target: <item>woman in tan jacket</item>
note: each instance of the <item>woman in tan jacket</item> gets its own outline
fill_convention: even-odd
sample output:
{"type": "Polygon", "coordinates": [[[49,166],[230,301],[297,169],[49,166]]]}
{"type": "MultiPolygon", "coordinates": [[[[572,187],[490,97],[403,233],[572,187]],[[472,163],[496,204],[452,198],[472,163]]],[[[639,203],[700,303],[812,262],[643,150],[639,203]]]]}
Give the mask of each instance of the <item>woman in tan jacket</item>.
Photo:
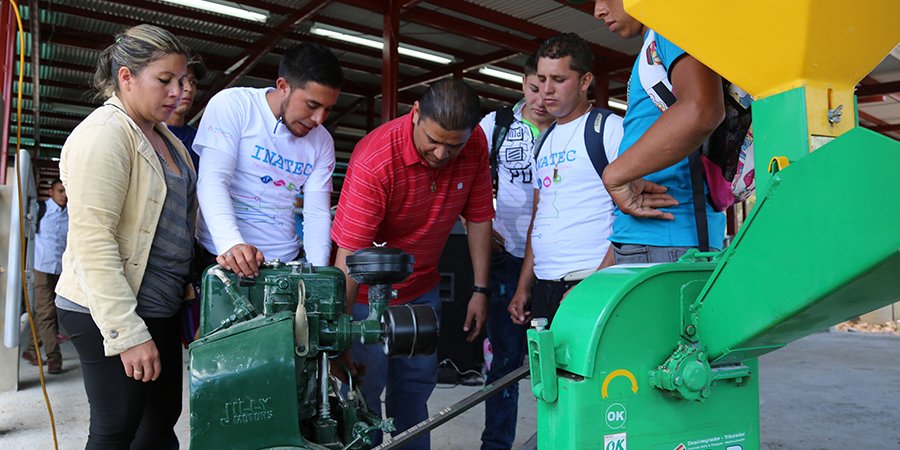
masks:
{"type": "Polygon", "coordinates": [[[179,448],[173,428],[181,412],[182,364],[178,317],[192,256],[194,222],[196,210],[196,175],[187,150],[163,123],[179,104],[191,52],[170,33],[152,25],[139,25],[125,31],[101,54],[94,79],[95,87],[107,100],[72,131],[62,150],[60,173],[69,197],[70,228],[56,300],[60,321],[69,333],[79,355],[90,408],[90,433],[86,448],[122,449],[179,448]]]}

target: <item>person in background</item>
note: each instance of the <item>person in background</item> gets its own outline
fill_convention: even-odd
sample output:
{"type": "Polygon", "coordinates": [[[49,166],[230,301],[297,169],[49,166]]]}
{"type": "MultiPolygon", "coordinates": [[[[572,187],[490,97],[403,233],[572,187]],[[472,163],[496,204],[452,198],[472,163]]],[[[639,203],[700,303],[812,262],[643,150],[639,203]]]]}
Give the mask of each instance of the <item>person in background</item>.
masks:
{"type": "Polygon", "coordinates": [[[197,85],[207,74],[207,69],[199,58],[188,63],[188,77],[184,87],[183,95],[176,109],[170,117],[165,123],[175,136],[179,138],[184,145],[188,150],[194,164],[195,168],[199,167],[199,156],[192,151],[192,147],[194,139],[197,133],[197,128],[186,123],[187,115],[190,111],[193,105],[194,99],[197,93],[197,85]]]}
{"type": "MultiPolygon", "coordinates": [[[[507,309],[517,286],[525,252],[527,233],[533,207],[533,150],[541,134],[554,120],[542,104],[537,75],[537,55],[531,55],[525,63],[522,84],[524,98],[506,111],[491,112],[481,120],[480,125],[486,136],[496,191],[496,215],[493,221],[489,308],[487,330],[493,355],[486,383],[493,383],[522,365],[525,354],[525,327],[513,323],[507,309]],[[496,136],[499,142],[493,142],[495,133],[503,133],[503,123],[498,122],[505,112],[511,121],[504,136],[496,136]],[[501,130],[495,130],[500,124],[501,130]]],[[[482,450],[511,449],[515,438],[518,404],[518,384],[514,384],[485,400],[485,426],[482,435],[482,450]]]]}
{"type": "Polygon", "coordinates": [[[61,150],[60,173],[69,198],[68,211],[74,226],[70,229],[55,300],[60,322],[70,334],[80,360],[90,411],[90,427],[86,449],[177,449],[179,445],[174,428],[182,409],[182,350],[179,337],[180,326],[177,314],[188,291],[196,207],[196,176],[186,148],[163,124],[178,106],[186,79],[190,50],[169,32],[152,25],[135,25],[117,36],[114,43],[101,52],[94,78],[95,87],[107,100],[72,131],[61,150]]]}
{"type": "MultiPolygon", "coordinates": [[[[183,87],[183,94],[179,103],[174,112],[165,123],[169,129],[182,143],[188,151],[196,171],[199,166],[199,156],[191,150],[197,131],[195,127],[186,123],[187,115],[190,111],[197,92],[197,85],[207,74],[207,69],[198,57],[188,62],[188,75],[183,87]]],[[[199,275],[193,273],[191,277],[194,281],[195,298],[191,301],[185,302],[181,315],[182,325],[182,342],[186,348],[195,338],[200,322],[200,301],[192,301],[199,299],[200,289],[199,275]]],[[[201,271],[206,268],[192,267],[192,272],[201,271]]]]}
{"type": "MultiPolygon", "coordinates": [[[[66,190],[60,179],[54,179],[51,183],[48,199],[44,200],[39,208],[37,230],[35,235],[34,258],[34,266],[35,320],[40,344],[43,346],[46,357],[47,369],[50,374],[58,374],[62,372],[62,359],[58,339],[58,325],[56,309],[54,302],[55,296],[54,292],[62,269],[62,255],[65,249],[68,230],[68,218],[66,190]]],[[[38,365],[37,353],[39,348],[31,338],[22,356],[33,365],[38,365]]]]}

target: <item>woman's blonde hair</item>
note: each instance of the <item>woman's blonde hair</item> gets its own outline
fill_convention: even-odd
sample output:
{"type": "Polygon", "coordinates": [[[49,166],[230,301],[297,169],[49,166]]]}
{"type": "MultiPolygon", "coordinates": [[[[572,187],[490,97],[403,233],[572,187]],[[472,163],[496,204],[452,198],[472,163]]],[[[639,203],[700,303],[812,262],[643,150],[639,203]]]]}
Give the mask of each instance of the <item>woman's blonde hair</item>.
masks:
{"type": "Polygon", "coordinates": [[[115,42],[103,50],[98,61],[93,81],[93,85],[102,99],[109,98],[119,90],[117,73],[121,67],[126,67],[135,75],[152,62],[168,54],[182,54],[191,60],[191,51],[172,34],[166,30],[153,25],[142,24],[130,28],[116,36],[115,42]]]}

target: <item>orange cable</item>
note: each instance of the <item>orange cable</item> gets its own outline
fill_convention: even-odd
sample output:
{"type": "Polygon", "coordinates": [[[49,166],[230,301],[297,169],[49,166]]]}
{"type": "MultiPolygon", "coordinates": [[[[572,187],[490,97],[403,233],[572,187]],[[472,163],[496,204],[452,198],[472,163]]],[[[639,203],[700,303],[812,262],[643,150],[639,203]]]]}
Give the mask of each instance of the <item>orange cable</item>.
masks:
{"type": "MultiPolygon", "coordinates": [[[[28,293],[24,263],[26,259],[26,243],[24,221],[25,209],[23,204],[21,170],[21,144],[24,65],[24,31],[18,5],[15,0],[10,0],[17,20],[20,47],[19,51],[20,55],[19,68],[17,102],[16,176],[18,193],[19,211],[18,210],[20,229],[21,253],[22,263],[20,267],[25,303],[30,325],[32,338],[35,345],[35,351],[38,361],[39,376],[43,394],[49,414],[55,449],[58,450],[58,443],[54,415],[46,387],[40,350],[28,293]]],[[[39,75],[33,73],[33,78],[39,75]]]]}

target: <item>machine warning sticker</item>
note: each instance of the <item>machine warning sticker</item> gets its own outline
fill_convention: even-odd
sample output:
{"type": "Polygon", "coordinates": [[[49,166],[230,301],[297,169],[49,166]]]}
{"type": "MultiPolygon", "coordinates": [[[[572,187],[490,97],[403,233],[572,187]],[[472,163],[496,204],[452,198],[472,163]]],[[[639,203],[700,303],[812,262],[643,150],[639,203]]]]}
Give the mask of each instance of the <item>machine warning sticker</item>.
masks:
{"type": "Polygon", "coordinates": [[[627,412],[625,406],[620,403],[612,403],[607,409],[605,415],[606,424],[609,428],[614,430],[624,428],[627,418],[627,412]]]}
{"type": "Polygon", "coordinates": [[[686,441],[679,444],[672,449],[675,450],[700,450],[718,448],[725,446],[725,450],[744,450],[742,445],[746,440],[746,432],[740,432],[742,433],[727,434],[700,439],[686,441]]]}
{"type": "Polygon", "coordinates": [[[604,450],[627,450],[626,444],[627,440],[627,433],[623,432],[622,433],[610,434],[604,436],[604,450]]]}

